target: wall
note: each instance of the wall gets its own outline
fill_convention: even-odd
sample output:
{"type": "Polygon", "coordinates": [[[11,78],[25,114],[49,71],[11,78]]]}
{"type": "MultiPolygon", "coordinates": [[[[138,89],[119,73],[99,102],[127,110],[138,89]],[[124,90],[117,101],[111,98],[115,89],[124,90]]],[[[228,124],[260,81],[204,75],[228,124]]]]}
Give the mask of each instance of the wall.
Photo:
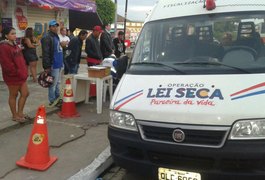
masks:
{"type": "MultiPolygon", "coordinates": [[[[1,5],[1,18],[7,18],[5,22],[13,21],[12,22],[11,24],[16,30],[18,40],[17,41],[20,45],[21,38],[24,37],[25,31],[26,30],[21,29],[18,26],[18,21],[16,15],[19,15],[20,23],[20,27],[26,24],[26,27],[33,27],[35,35],[39,41],[48,31],[48,22],[52,19],[56,19],[58,23],[59,21],[60,26],[69,27],[69,13],[68,9],[46,9],[35,7],[23,5],[17,5],[17,0],[0,0],[0,4],[4,1],[8,1],[8,6],[6,7],[2,7],[1,5]],[[23,13],[18,13],[16,14],[15,12],[18,7],[20,7],[23,13]],[[22,18],[27,20],[27,24],[23,22],[21,22],[22,18]]],[[[41,57],[41,47],[40,45],[37,49],[38,58],[39,57],[41,57]]],[[[38,63],[38,71],[42,70],[41,60],[39,60],[38,63]]],[[[2,79],[2,73],[0,76],[0,82],[2,79]]],[[[1,72],[1,67],[0,69],[0,74],[1,72]]]]}

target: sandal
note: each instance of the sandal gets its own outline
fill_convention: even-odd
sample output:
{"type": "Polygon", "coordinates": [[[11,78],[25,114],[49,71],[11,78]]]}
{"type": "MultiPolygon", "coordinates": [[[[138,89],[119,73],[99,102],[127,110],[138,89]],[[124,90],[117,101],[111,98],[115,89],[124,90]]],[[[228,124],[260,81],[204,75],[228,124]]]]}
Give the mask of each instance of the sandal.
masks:
{"type": "Polygon", "coordinates": [[[14,121],[22,124],[28,121],[29,120],[24,117],[18,117],[16,118],[11,119],[14,121]]]}

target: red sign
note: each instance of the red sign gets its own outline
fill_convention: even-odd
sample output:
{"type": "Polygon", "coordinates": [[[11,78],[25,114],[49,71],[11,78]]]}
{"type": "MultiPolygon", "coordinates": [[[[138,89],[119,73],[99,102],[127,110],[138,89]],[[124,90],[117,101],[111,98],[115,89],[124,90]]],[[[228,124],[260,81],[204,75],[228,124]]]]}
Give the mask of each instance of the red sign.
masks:
{"type": "Polygon", "coordinates": [[[28,22],[26,17],[23,15],[23,11],[21,7],[17,7],[15,11],[15,16],[17,20],[17,25],[20,31],[21,30],[26,30],[27,26],[28,26],[28,22]]]}

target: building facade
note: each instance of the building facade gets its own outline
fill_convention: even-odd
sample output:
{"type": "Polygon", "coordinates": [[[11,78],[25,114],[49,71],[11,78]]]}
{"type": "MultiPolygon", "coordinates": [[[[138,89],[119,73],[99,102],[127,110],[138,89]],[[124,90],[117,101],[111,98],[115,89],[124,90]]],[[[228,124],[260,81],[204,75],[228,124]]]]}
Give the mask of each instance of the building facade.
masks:
{"type": "MultiPolygon", "coordinates": [[[[85,15],[88,11],[93,15],[96,11],[96,5],[94,0],[81,0],[77,1],[73,0],[64,1],[60,0],[30,0],[0,0],[0,36],[3,27],[13,27],[16,29],[17,37],[17,43],[20,44],[22,36],[24,38],[25,31],[28,27],[32,27],[34,30],[34,34],[39,41],[49,30],[48,24],[50,20],[55,19],[60,25],[60,27],[64,27],[69,28],[69,11],[73,10],[78,11],[82,11],[85,15]]],[[[41,56],[41,49],[40,45],[37,49],[37,53],[40,58],[41,56]]]]}
{"type": "MultiPolygon", "coordinates": [[[[125,38],[126,40],[130,40],[132,42],[136,42],[137,39],[144,24],[144,22],[142,22],[132,21],[127,19],[126,22],[126,29],[125,38]]],[[[115,37],[119,31],[124,31],[124,17],[118,15],[117,24],[117,31],[114,36],[115,37]]],[[[114,33],[114,24],[112,24],[112,27],[114,33]]]]}

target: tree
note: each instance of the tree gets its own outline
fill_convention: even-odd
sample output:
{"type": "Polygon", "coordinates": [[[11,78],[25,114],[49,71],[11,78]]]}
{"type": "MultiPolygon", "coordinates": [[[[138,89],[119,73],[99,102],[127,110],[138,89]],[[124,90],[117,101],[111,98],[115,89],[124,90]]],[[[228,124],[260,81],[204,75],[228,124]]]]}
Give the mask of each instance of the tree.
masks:
{"type": "Polygon", "coordinates": [[[232,35],[235,39],[236,35],[237,28],[236,23],[238,23],[234,20],[232,21],[228,21],[216,22],[214,25],[215,38],[218,38],[216,39],[221,40],[224,34],[224,33],[228,32],[232,33],[232,35]]]}
{"type": "Polygon", "coordinates": [[[116,10],[115,3],[111,1],[113,0],[96,0],[97,10],[98,13],[103,23],[103,24],[107,24],[110,23],[110,24],[114,22],[115,14],[115,8],[116,10]]]}

